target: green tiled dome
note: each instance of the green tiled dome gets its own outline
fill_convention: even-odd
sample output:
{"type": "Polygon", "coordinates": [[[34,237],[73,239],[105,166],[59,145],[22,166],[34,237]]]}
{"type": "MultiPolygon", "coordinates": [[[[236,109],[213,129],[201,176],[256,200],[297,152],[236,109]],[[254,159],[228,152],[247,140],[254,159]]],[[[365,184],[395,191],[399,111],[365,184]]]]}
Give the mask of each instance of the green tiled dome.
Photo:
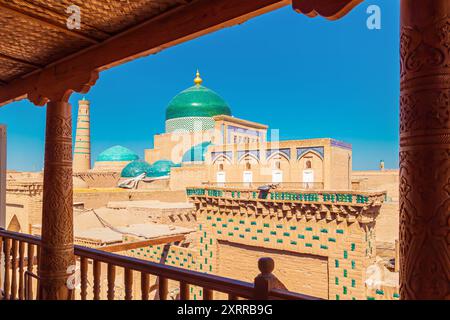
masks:
{"type": "Polygon", "coordinates": [[[122,146],[114,146],[104,151],[98,156],[97,161],[100,162],[121,162],[138,160],[139,156],[134,152],[129,149],[122,146]]]}
{"type": "Polygon", "coordinates": [[[212,144],[211,142],[204,142],[200,144],[193,147],[186,152],[183,157],[182,160],[183,163],[196,162],[204,162],[205,160],[205,155],[208,149],[212,144]]]}
{"type": "Polygon", "coordinates": [[[169,160],[161,160],[156,162],[151,166],[151,170],[147,173],[147,177],[152,178],[164,177],[170,175],[171,168],[176,167],[180,167],[180,165],[178,165],[169,160]]]}
{"type": "Polygon", "coordinates": [[[183,91],[173,98],[169,104],[166,111],[166,120],[191,117],[213,117],[219,115],[231,115],[231,110],[230,108],[223,98],[213,91],[201,85],[202,81],[198,72],[195,81],[196,85],[183,91]]]}
{"type": "Polygon", "coordinates": [[[134,178],[144,173],[149,173],[152,169],[151,165],[144,161],[137,160],[130,163],[122,170],[121,177],[126,178],[134,178]]]}

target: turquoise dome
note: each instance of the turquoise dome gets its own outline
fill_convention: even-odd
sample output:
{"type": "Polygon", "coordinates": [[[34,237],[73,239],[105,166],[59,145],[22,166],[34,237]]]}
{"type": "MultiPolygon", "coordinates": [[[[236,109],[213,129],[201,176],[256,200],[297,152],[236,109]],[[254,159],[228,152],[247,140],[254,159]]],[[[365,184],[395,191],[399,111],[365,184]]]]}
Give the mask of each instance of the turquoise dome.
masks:
{"type": "Polygon", "coordinates": [[[186,152],[183,157],[182,160],[183,163],[196,162],[204,162],[205,160],[205,155],[208,149],[212,144],[211,142],[204,142],[200,144],[193,147],[186,152]]]}
{"type": "Polygon", "coordinates": [[[98,156],[97,161],[100,162],[121,162],[138,160],[139,156],[134,152],[129,149],[122,146],[114,146],[104,151],[98,156]]]}
{"type": "Polygon", "coordinates": [[[121,177],[126,178],[134,178],[144,173],[148,173],[152,170],[152,166],[148,163],[144,161],[138,160],[137,160],[130,163],[122,170],[121,177]]]}
{"type": "Polygon", "coordinates": [[[198,117],[213,117],[219,115],[227,115],[231,116],[231,110],[230,108],[223,98],[213,91],[201,85],[196,85],[183,91],[173,98],[169,104],[166,111],[166,120],[177,119],[175,118],[198,117]]]}
{"type": "Polygon", "coordinates": [[[180,165],[176,164],[169,160],[162,160],[155,162],[151,167],[151,168],[150,172],[147,172],[147,177],[154,178],[160,177],[164,177],[170,175],[171,168],[176,167],[180,167],[180,165]]]}

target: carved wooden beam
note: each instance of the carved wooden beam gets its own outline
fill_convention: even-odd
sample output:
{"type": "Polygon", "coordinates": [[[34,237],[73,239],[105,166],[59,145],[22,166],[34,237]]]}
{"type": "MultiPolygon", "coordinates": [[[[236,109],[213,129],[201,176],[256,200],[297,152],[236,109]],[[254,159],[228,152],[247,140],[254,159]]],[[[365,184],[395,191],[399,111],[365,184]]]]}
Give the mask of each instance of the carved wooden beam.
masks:
{"type": "Polygon", "coordinates": [[[330,20],[336,20],[341,18],[351,11],[355,7],[364,0],[293,0],[292,2],[294,10],[299,13],[305,14],[309,17],[313,17],[320,16],[324,17],[330,20]]]}

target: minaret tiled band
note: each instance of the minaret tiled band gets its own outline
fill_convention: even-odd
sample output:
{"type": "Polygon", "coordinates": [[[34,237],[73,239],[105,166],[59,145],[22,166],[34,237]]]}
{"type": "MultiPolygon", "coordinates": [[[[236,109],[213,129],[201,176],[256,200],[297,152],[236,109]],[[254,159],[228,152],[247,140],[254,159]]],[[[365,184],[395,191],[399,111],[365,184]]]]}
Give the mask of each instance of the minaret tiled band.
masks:
{"type": "Polygon", "coordinates": [[[74,172],[85,172],[91,170],[91,154],[90,131],[90,102],[85,99],[79,101],[78,117],[75,143],[74,154],[74,159],[73,168],[74,172]]]}

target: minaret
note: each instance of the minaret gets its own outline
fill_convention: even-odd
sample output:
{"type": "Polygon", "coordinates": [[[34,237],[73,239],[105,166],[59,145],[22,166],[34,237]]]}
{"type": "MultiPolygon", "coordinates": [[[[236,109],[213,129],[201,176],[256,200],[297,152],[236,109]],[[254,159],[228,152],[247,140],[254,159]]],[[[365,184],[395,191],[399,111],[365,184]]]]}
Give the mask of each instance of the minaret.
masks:
{"type": "Polygon", "coordinates": [[[85,172],[91,170],[91,155],[90,132],[90,102],[84,98],[79,101],[79,105],[76,135],[74,153],[73,169],[74,173],[81,172],[85,172]]]}

